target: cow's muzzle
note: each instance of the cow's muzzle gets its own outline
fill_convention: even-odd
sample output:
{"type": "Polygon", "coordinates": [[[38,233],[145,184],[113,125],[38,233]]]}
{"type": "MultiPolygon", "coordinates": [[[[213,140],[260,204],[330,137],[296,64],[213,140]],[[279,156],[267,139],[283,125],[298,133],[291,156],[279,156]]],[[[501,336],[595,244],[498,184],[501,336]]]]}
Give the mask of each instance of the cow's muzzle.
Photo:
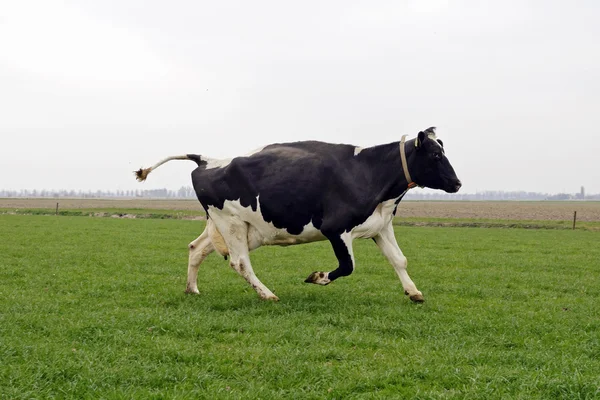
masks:
{"type": "Polygon", "coordinates": [[[448,186],[445,191],[449,193],[454,193],[458,192],[462,185],[461,181],[460,180],[456,180],[456,181],[452,183],[449,185],[448,186]]]}

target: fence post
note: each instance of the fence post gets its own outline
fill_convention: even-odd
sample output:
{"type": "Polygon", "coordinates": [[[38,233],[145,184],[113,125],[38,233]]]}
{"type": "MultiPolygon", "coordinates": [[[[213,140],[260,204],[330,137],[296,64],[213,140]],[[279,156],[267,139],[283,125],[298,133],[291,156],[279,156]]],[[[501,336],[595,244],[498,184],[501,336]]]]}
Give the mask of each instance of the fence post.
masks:
{"type": "Polygon", "coordinates": [[[56,211],[55,215],[58,215],[59,204],[57,201],[56,206],[56,211]]]}
{"type": "Polygon", "coordinates": [[[573,230],[575,230],[576,226],[577,212],[578,211],[574,211],[573,226],[573,230]]]}

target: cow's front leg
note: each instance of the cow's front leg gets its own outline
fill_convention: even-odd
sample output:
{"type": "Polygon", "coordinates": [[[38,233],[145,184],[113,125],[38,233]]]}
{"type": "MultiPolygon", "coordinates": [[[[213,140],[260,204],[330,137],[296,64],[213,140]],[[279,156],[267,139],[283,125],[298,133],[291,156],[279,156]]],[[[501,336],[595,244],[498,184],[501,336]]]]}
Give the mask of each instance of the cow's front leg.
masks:
{"type": "Polygon", "coordinates": [[[330,241],[339,264],[338,268],[330,272],[315,271],[304,281],[307,283],[311,283],[323,285],[327,285],[336,279],[342,276],[348,276],[354,271],[354,258],[352,248],[352,240],[351,233],[346,232],[346,233],[339,235],[326,235],[330,241]]]}
{"type": "Polygon", "coordinates": [[[197,286],[197,278],[199,266],[210,253],[214,251],[214,248],[209,237],[207,228],[206,227],[202,234],[188,245],[189,249],[188,275],[187,278],[186,293],[195,294],[199,293],[197,286]]]}
{"type": "Polygon", "coordinates": [[[378,235],[373,238],[384,255],[392,265],[400,279],[404,289],[405,294],[408,295],[413,302],[421,303],[425,300],[422,294],[416,287],[407,272],[407,260],[398,246],[391,221],[378,235]]]}

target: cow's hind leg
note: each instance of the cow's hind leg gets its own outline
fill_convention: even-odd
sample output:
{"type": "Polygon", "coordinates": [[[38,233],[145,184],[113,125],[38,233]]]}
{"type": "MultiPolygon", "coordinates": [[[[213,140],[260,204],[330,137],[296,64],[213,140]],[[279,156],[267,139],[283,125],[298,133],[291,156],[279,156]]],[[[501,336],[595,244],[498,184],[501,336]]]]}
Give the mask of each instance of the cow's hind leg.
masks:
{"type": "Polygon", "coordinates": [[[307,283],[311,283],[323,285],[327,285],[336,279],[342,276],[348,276],[354,271],[354,259],[352,247],[352,240],[351,233],[345,233],[341,235],[334,235],[328,236],[339,264],[337,269],[330,272],[315,271],[304,281],[307,283]]]}
{"type": "Polygon", "coordinates": [[[248,238],[248,226],[246,222],[233,218],[218,218],[212,218],[221,234],[229,251],[230,259],[230,266],[244,278],[255,290],[261,299],[278,301],[280,299],[274,294],[256,277],[251,264],[249,255],[248,238]]]}
{"type": "Polygon", "coordinates": [[[384,255],[392,265],[400,279],[404,289],[405,294],[409,296],[412,301],[419,303],[423,302],[424,298],[422,294],[416,287],[414,283],[409,276],[407,272],[407,260],[398,245],[395,237],[391,221],[378,235],[374,237],[376,243],[384,255]]]}
{"type": "Polygon", "coordinates": [[[197,286],[197,278],[199,267],[202,262],[214,249],[213,245],[210,240],[207,227],[202,234],[188,245],[189,249],[188,273],[187,280],[186,293],[197,294],[199,293],[197,286]]]}

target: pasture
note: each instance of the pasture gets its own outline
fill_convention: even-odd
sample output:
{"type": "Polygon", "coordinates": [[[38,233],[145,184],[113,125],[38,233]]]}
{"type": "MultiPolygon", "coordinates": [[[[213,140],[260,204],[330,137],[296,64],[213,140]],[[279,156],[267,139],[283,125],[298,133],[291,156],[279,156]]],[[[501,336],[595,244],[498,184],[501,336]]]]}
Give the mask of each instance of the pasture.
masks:
{"type": "MultiPolygon", "coordinates": [[[[416,201],[404,200],[399,204],[398,215],[403,218],[423,220],[430,219],[496,220],[509,221],[546,221],[567,222],[572,221],[573,211],[577,211],[579,222],[600,222],[600,202],[596,201],[468,201],[416,201]]],[[[111,214],[115,212],[137,214],[169,215],[176,218],[184,218],[205,215],[196,199],[190,200],[172,200],[135,198],[113,199],[45,198],[0,198],[0,212],[12,212],[16,211],[43,214],[53,214],[58,201],[61,210],[67,214],[104,213],[111,214]]]]}
{"type": "Polygon", "coordinates": [[[187,244],[203,231],[202,221],[19,215],[0,215],[0,398],[207,398],[293,398],[506,399],[587,399],[600,398],[600,234],[596,231],[501,229],[396,226],[396,234],[409,262],[409,272],[427,302],[413,305],[402,293],[400,281],[371,240],[355,241],[356,272],[325,287],[302,283],[316,269],[333,270],[335,258],[327,242],[299,246],[261,248],[251,254],[256,275],[282,299],[278,303],[260,301],[250,286],[220,258],[213,253],[201,267],[199,279],[200,296],[184,295],[187,264],[187,244]]]}

